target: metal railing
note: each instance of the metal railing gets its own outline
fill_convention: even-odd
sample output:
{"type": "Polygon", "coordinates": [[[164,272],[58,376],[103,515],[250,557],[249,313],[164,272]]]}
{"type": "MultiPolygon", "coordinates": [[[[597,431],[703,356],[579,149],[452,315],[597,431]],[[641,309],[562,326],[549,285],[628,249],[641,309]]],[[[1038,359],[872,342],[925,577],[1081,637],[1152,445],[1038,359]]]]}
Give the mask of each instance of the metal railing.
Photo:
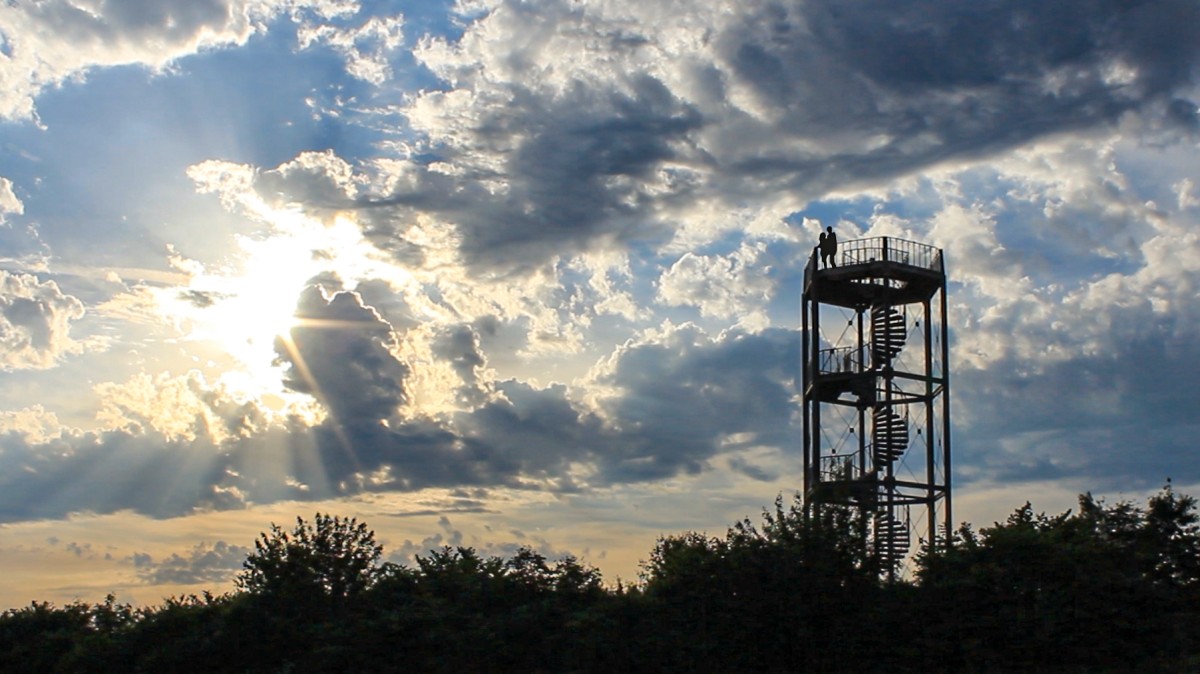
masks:
{"type": "MultiPolygon", "coordinates": [[[[930,245],[893,237],[871,237],[863,239],[851,240],[839,243],[835,261],[839,267],[849,267],[877,262],[892,262],[940,272],[944,270],[941,249],[930,245]]],[[[811,281],[813,272],[819,269],[820,253],[818,249],[814,248],[805,271],[805,282],[811,281]]]]}
{"type": "MultiPolygon", "coordinates": [[[[856,480],[872,474],[877,470],[884,470],[878,466],[873,467],[869,466],[865,471],[858,465],[856,452],[845,454],[824,455],[819,458],[819,469],[822,482],[836,482],[856,480]]],[[[874,443],[867,443],[863,451],[867,457],[874,457],[874,443]]],[[[870,463],[874,464],[873,458],[870,463]]]]}
{"type": "Polygon", "coordinates": [[[855,463],[853,455],[829,456],[820,456],[820,476],[822,482],[836,482],[857,479],[860,475],[860,471],[855,463]]]}
{"type": "Polygon", "coordinates": [[[860,349],[856,346],[830,348],[819,350],[819,374],[836,374],[840,373],[849,374],[869,371],[871,367],[871,344],[867,343],[862,346],[860,359],[860,349]]]}
{"type": "Polygon", "coordinates": [[[942,262],[941,251],[934,246],[892,237],[874,237],[866,239],[852,240],[839,245],[838,252],[838,262],[842,267],[881,261],[899,263],[936,271],[942,271],[942,262]]]}

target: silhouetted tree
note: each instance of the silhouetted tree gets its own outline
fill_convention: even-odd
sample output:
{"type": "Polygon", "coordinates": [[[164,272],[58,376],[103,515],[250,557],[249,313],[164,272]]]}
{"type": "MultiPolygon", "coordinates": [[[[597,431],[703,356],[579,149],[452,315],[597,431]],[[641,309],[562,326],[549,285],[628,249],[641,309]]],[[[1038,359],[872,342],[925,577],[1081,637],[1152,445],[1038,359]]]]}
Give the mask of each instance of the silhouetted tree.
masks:
{"type": "Polygon", "coordinates": [[[952,670],[969,666],[984,671],[1148,670],[1186,656],[1194,629],[1181,626],[1181,619],[1194,614],[1198,536],[1193,499],[1177,496],[1169,487],[1150,499],[1147,510],[1125,501],[1109,506],[1087,494],[1081,496],[1079,514],[1036,515],[1028,502],[1003,522],[976,532],[966,525],[958,531],[956,545],[949,549],[923,552],[918,561],[918,577],[929,652],[941,652],[939,660],[952,670]]]}
{"type": "Polygon", "coordinates": [[[378,565],[383,547],[376,544],[374,532],[352,517],[348,519],[317,513],[312,524],[298,517],[296,527],[289,533],[272,523],[270,533],[263,533],[255,543],[255,551],[248,556],[243,565],[244,569],[236,578],[236,587],[253,594],[288,595],[295,593],[313,593],[339,600],[355,596],[370,588],[378,578],[378,565]]]}
{"type": "Polygon", "coordinates": [[[806,512],[798,498],[787,508],[780,497],[772,510],[763,512],[761,527],[744,520],[730,528],[723,539],[694,533],[661,538],[643,568],[644,590],[660,630],[647,644],[654,658],[672,669],[752,671],[776,671],[803,661],[816,670],[827,670],[845,665],[849,670],[866,609],[878,582],[863,546],[861,516],[856,510],[832,507],[806,512]]]}
{"type": "Polygon", "coordinates": [[[0,613],[0,671],[262,672],[395,671],[450,672],[560,671],[565,672],[651,671],[991,672],[1194,671],[1200,664],[1196,646],[1200,630],[1200,536],[1194,499],[1176,494],[1169,485],[1142,508],[1126,501],[1110,505],[1085,493],[1076,512],[1047,517],[1026,504],[1001,523],[976,531],[965,525],[955,535],[956,545],[924,550],[918,558],[916,582],[883,583],[867,550],[861,511],[828,507],[810,511],[778,499],[757,524],[743,519],[718,538],[694,532],[662,537],[648,556],[639,585],[605,589],[598,571],[569,556],[554,563],[532,548],[521,548],[509,559],[482,556],[470,547],[444,548],[416,558],[416,567],[378,563],[383,552],[364,523],[319,514],[311,524],[299,519],[291,532],[274,526],[260,537],[237,580],[236,593],[183,597],[137,611],[109,596],[102,604],[32,605],[0,613]]]}
{"type": "Polygon", "coordinates": [[[229,620],[241,628],[229,637],[229,645],[239,656],[237,667],[254,671],[267,670],[318,671],[314,655],[341,649],[336,628],[353,620],[351,612],[379,578],[382,547],[376,543],[373,531],[355,519],[317,513],[311,523],[299,517],[290,533],[275,524],[255,541],[255,551],[248,556],[235,582],[236,587],[247,594],[229,607],[229,620]]]}

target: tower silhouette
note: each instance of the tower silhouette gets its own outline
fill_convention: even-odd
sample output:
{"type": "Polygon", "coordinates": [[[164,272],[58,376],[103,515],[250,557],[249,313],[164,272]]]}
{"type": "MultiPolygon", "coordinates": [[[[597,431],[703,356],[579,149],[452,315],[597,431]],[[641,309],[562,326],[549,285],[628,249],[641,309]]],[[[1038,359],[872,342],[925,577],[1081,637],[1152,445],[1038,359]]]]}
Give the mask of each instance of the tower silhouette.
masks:
{"type": "Polygon", "coordinates": [[[828,268],[819,268],[816,249],[805,270],[802,311],[803,484],[805,503],[816,510],[824,506],[859,508],[868,543],[882,575],[895,580],[917,539],[935,545],[945,545],[952,525],[948,339],[946,281],[942,251],[932,246],[889,236],[841,242],[828,268]]]}

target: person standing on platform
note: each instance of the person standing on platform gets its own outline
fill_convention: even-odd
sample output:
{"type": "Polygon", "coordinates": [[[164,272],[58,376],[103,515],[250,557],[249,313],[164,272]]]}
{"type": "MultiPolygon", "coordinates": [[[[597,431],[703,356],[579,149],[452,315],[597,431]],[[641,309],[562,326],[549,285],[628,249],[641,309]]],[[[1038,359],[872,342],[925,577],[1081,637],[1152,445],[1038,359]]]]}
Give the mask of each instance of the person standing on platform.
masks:
{"type": "Polygon", "coordinates": [[[831,226],[828,226],[824,238],[823,242],[828,255],[828,266],[837,267],[835,260],[837,251],[837,238],[831,226]]]}

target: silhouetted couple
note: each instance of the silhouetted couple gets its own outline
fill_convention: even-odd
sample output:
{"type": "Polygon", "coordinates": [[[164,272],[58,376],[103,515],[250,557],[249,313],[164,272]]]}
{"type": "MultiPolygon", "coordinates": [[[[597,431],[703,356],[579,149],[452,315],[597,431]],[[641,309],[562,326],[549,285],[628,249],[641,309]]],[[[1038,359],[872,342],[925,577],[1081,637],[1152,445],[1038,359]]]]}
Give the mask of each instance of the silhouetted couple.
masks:
{"type": "Polygon", "coordinates": [[[820,234],[818,248],[823,266],[825,268],[837,266],[835,260],[837,249],[837,237],[830,225],[826,230],[820,234]]]}

